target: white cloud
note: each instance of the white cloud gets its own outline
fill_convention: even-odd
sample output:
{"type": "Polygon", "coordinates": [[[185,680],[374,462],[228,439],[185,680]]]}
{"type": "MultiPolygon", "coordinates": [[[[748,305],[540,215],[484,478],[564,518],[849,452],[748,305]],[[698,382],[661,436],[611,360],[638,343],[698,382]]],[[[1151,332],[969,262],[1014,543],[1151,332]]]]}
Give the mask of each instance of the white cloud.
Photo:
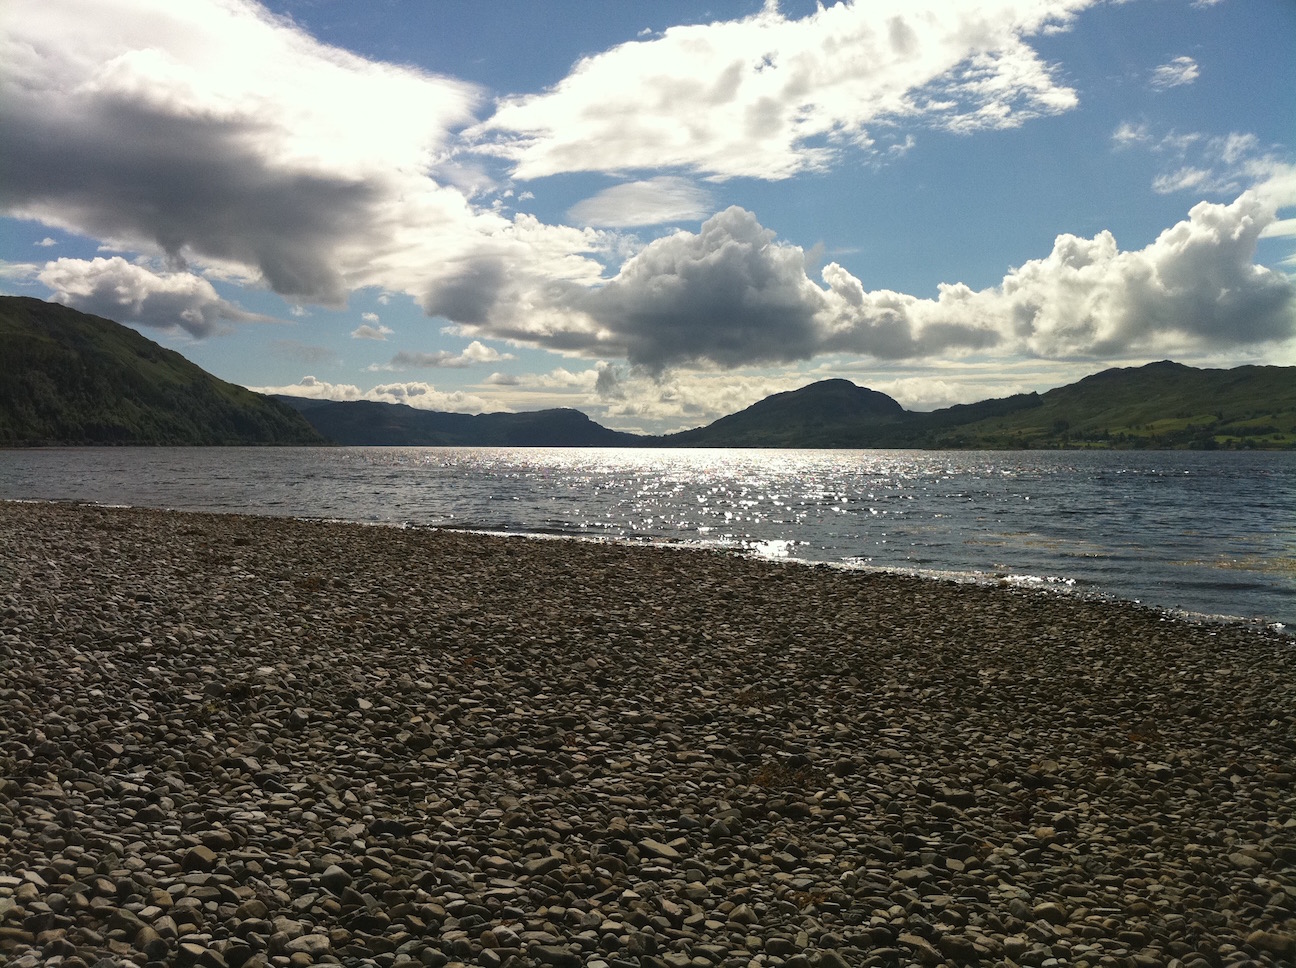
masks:
{"type": "Polygon", "coordinates": [[[1087,240],[1067,235],[1059,236],[1050,255],[1013,270],[992,295],[978,294],[998,318],[996,322],[1008,343],[1041,357],[1107,356],[1154,348],[1160,352],[1245,345],[1289,338],[1296,332],[1296,288],[1284,275],[1253,264],[1258,235],[1275,218],[1272,209],[1251,192],[1226,205],[1201,202],[1192,208],[1187,219],[1168,229],[1143,250],[1121,252],[1107,231],[1087,240]]]}
{"type": "Polygon", "coordinates": [[[39,247],[51,247],[58,244],[56,240],[47,236],[32,244],[39,247]]]}
{"type": "Polygon", "coordinates": [[[516,178],[529,179],[573,171],[620,172],[660,168],[689,170],[719,179],[738,177],[776,179],[827,167],[845,145],[868,150],[887,127],[900,122],[963,131],[1017,126],[1028,119],[1067,111],[1077,104],[1076,92],[1056,81],[1052,70],[1023,39],[1062,27],[1092,0],[997,0],[971,5],[934,0],[874,0],[823,7],[801,19],[787,19],[772,4],[756,15],[738,21],[672,27],[659,36],[627,43],[579,61],[562,81],[546,92],[504,99],[490,119],[466,132],[484,149],[513,160],[516,178]]]}
{"type": "Polygon", "coordinates": [[[1296,218],[1288,218],[1275,221],[1271,223],[1260,233],[1261,237],[1269,238],[1274,237],[1292,238],[1296,236],[1296,218]]]}
{"type": "Polygon", "coordinates": [[[1147,144],[1151,138],[1146,123],[1135,124],[1130,122],[1122,122],[1111,136],[1114,144],[1119,148],[1147,144]]]}
{"type": "Polygon", "coordinates": [[[248,312],[221,297],[207,279],[187,272],[158,273],[118,257],[87,260],[64,258],[47,263],[36,278],[53,292],[53,300],[79,310],[122,322],[127,321],[171,331],[182,330],[197,338],[210,336],[234,322],[271,321],[266,317],[248,312]]]}
{"type": "Polygon", "coordinates": [[[1141,147],[1164,159],[1169,167],[1153,178],[1152,188],[1160,195],[1190,190],[1199,196],[1205,194],[1233,196],[1250,187],[1277,208],[1296,205],[1296,167],[1265,148],[1254,134],[1240,131],[1212,137],[1204,133],[1171,131],[1158,136],[1145,124],[1134,125],[1127,122],[1118,127],[1111,138],[1117,148],[1141,147]],[[1289,181],[1293,182],[1290,188],[1282,187],[1289,181]]]}
{"type": "Polygon", "coordinates": [[[1164,90],[1193,83],[1200,75],[1199,67],[1191,57],[1185,56],[1180,56],[1165,64],[1159,66],[1153,70],[1150,83],[1155,90],[1164,90]]]}
{"type": "Polygon", "coordinates": [[[0,259],[0,279],[7,279],[25,283],[29,283],[37,277],[42,267],[35,263],[14,262],[0,259]]]}
{"type": "Polygon", "coordinates": [[[521,385],[523,381],[519,376],[512,374],[506,374],[498,371],[492,373],[482,382],[487,385],[496,386],[517,386],[521,385]]]}
{"type": "Polygon", "coordinates": [[[248,387],[256,392],[266,394],[281,394],[323,400],[346,401],[364,400],[405,404],[418,409],[470,413],[494,412],[500,408],[481,397],[460,391],[445,392],[437,390],[433,384],[416,382],[381,384],[364,390],[354,384],[333,384],[308,375],[297,383],[283,386],[248,387]]]}
{"type": "Polygon", "coordinates": [[[697,220],[711,211],[711,195],[687,179],[671,176],[660,177],[616,185],[574,205],[566,215],[577,224],[610,227],[628,227],[697,220]]]}
{"type": "Polygon", "coordinates": [[[1186,166],[1171,172],[1161,174],[1155,177],[1152,184],[1153,190],[1159,194],[1168,194],[1186,190],[1199,191],[1211,181],[1211,172],[1207,169],[1186,166]]]}
{"type": "MultiPolygon", "coordinates": [[[[374,325],[365,323],[350,332],[351,338],[378,341],[385,341],[395,332],[390,328],[382,324],[374,325]]],[[[372,314],[364,314],[366,318],[373,316],[376,322],[377,317],[372,314]]]]}
{"type": "Polygon", "coordinates": [[[465,368],[476,365],[514,358],[512,354],[502,353],[475,340],[457,355],[448,351],[424,352],[401,351],[394,355],[388,365],[370,367],[370,369],[449,368],[465,368]]]}

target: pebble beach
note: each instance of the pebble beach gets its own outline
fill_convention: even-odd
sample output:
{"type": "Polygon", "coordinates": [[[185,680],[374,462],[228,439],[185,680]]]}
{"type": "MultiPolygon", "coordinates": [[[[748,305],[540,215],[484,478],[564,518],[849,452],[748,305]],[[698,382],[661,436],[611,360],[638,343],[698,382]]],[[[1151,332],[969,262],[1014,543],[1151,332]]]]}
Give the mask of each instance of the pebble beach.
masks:
{"type": "Polygon", "coordinates": [[[478,965],[484,968],[835,968],[890,965],[1191,966],[1296,965],[1296,642],[1252,626],[1188,623],[1145,608],[1016,589],[750,560],[730,554],[256,517],[0,502],[0,962],[16,966],[478,965]]]}

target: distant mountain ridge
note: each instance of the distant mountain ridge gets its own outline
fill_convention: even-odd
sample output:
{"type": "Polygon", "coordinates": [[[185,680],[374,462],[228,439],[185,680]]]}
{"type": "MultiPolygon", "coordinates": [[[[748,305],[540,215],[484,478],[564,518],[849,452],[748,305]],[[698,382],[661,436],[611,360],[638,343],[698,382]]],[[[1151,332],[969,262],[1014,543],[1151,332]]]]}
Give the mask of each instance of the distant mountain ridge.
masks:
{"type": "Polygon", "coordinates": [[[462,446],[634,446],[642,442],[642,437],[605,428],[580,411],[565,408],[519,413],[468,414],[422,410],[407,405],[369,401],[329,401],[278,395],[274,398],[300,412],[322,436],[339,445],[462,446]]]}
{"type": "Polygon", "coordinates": [[[925,412],[907,411],[890,396],[839,378],[772,395],[706,426],[662,436],[643,436],[607,430],[574,409],[470,415],[424,411],[397,404],[280,398],[301,411],[326,438],[341,444],[432,446],[446,445],[984,449],[1081,448],[1248,448],[1287,449],[1296,447],[1296,367],[1247,366],[1229,370],[1204,370],[1166,361],[1135,368],[1110,369],[1043,393],[1025,393],[925,412]]]}
{"type": "Polygon", "coordinates": [[[961,449],[1102,448],[1249,448],[1288,449],[1296,447],[1296,367],[1244,366],[1229,370],[1199,369],[1163,360],[1140,367],[1109,369],[1044,393],[1025,393],[927,412],[906,411],[891,399],[889,406],[846,381],[827,381],[764,399],[747,410],[704,427],[663,438],[661,443],[697,446],[786,446],[792,438],[802,447],[961,449]]]}
{"type": "Polygon", "coordinates": [[[250,390],[218,379],[180,355],[115,322],[38,299],[16,296],[0,296],[0,446],[115,444],[188,445],[281,444],[320,444],[325,442],[299,413],[250,390]]]}
{"type": "Polygon", "coordinates": [[[215,378],[181,356],[112,321],[32,298],[0,295],[0,446],[55,444],[315,444],[433,446],[597,446],[996,449],[1079,447],[1108,448],[1296,448],[1296,367],[1244,366],[1227,370],[1199,369],[1165,361],[1135,368],[1108,369],[1066,386],[925,412],[909,412],[890,396],[839,378],[770,396],[705,426],[659,437],[612,431],[573,409],[475,415],[422,410],[400,404],[265,396],[215,378]]]}

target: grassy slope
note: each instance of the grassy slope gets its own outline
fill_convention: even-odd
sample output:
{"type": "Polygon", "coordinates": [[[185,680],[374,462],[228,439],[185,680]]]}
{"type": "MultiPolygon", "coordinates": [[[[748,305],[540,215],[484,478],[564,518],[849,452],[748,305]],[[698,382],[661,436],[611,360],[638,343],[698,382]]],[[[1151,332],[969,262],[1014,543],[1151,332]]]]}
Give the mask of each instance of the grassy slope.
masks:
{"type": "Polygon", "coordinates": [[[929,445],[976,447],[1259,448],[1284,449],[1296,447],[1296,367],[1246,366],[1228,370],[1197,369],[1165,361],[1141,367],[1108,370],[1040,395],[1039,406],[954,427],[932,435],[929,445]]]}
{"type": "Polygon", "coordinates": [[[306,444],[322,442],[308,423],[291,409],[244,388],[218,380],[180,355],[115,322],[28,297],[2,296],[0,304],[0,446],[56,444],[306,444]]]}

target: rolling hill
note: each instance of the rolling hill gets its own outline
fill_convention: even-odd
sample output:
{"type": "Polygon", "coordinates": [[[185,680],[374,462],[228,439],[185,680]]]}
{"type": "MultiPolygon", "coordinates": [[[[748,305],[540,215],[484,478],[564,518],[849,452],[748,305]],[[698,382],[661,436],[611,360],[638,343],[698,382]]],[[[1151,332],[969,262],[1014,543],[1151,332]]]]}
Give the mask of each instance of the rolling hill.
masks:
{"type": "Polygon", "coordinates": [[[218,379],[176,353],[115,322],[29,297],[0,296],[0,446],[111,444],[184,445],[285,444],[320,444],[324,440],[297,412],[269,398],[218,379]]]}

